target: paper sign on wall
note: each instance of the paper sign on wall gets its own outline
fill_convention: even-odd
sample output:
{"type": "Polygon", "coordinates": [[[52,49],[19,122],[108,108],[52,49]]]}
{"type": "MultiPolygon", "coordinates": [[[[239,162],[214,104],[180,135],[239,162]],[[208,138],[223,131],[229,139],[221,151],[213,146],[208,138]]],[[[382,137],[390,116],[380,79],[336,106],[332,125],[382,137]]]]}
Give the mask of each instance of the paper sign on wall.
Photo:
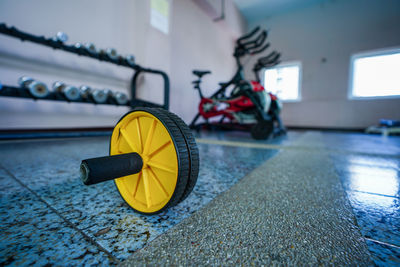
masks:
{"type": "Polygon", "coordinates": [[[168,34],[169,30],[169,1],[167,0],[151,0],[151,25],[162,32],[166,34],[168,34]]]}

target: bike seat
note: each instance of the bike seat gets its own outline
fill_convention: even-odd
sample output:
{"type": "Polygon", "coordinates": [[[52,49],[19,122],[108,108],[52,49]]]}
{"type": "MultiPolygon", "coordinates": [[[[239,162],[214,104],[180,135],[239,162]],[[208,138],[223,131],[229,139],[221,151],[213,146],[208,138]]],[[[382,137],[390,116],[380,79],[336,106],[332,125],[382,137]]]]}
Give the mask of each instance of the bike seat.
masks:
{"type": "Polygon", "coordinates": [[[229,82],[221,82],[218,84],[222,87],[226,87],[225,86],[229,85],[229,82]]]}
{"type": "Polygon", "coordinates": [[[205,75],[208,74],[212,73],[210,72],[212,71],[205,71],[197,70],[193,70],[193,71],[192,73],[200,78],[205,75]]]}

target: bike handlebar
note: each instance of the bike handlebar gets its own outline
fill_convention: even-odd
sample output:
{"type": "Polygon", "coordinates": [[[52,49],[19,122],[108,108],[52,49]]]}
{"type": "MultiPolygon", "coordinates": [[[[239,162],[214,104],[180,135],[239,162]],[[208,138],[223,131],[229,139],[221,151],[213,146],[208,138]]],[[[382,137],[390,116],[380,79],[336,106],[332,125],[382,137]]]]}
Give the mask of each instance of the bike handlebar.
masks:
{"type": "Polygon", "coordinates": [[[279,60],[279,58],[281,54],[276,52],[277,51],[274,51],[268,55],[264,57],[259,58],[257,62],[261,64],[267,64],[272,61],[276,61],[278,58],[279,60]]]}
{"type": "Polygon", "coordinates": [[[277,54],[278,54],[275,50],[266,56],[260,58],[257,60],[261,62],[262,61],[268,60],[273,57],[277,54]]]}
{"type": "Polygon", "coordinates": [[[279,59],[281,54],[274,51],[267,56],[259,59],[256,63],[253,68],[253,71],[257,72],[263,68],[271,67],[276,65],[280,63],[279,59]]]}
{"type": "Polygon", "coordinates": [[[267,32],[264,30],[257,36],[255,40],[250,40],[246,42],[240,44],[243,46],[243,47],[248,49],[257,47],[262,45],[265,40],[267,36],[267,32]]]}
{"type": "Polygon", "coordinates": [[[264,44],[267,38],[268,34],[269,33],[265,30],[260,31],[260,27],[258,26],[249,33],[245,35],[244,35],[237,40],[236,45],[234,56],[238,58],[243,56],[247,54],[254,55],[262,52],[267,49],[270,45],[269,43],[264,44]]]}
{"type": "Polygon", "coordinates": [[[250,54],[253,55],[260,53],[267,49],[270,45],[270,43],[265,44],[263,47],[262,47],[259,49],[251,51],[250,54]]]}
{"type": "Polygon", "coordinates": [[[260,30],[260,26],[258,26],[249,33],[244,35],[237,39],[237,43],[240,45],[242,41],[251,37],[258,31],[260,30]]]}

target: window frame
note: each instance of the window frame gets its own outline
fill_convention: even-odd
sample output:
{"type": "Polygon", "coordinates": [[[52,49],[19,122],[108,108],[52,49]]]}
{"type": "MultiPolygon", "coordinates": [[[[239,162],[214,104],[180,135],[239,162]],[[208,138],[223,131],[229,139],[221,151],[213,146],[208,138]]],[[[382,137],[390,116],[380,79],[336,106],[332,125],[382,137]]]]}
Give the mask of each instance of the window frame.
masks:
{"type": "Polygon", "coordinates": [[[279,64],[269,68],[263,68],[262,82],[263,87],[265,88],[265,73],[267,70],[285,67],[291,67],[295,66],[299,68],[298,88],[298,96],[296,99],[292,99],[284,100],[280,98],[279,99],[281,102],[286,103],[301,102],[302,100],[302,93],[301,95],[302,89],[302,62],[300,61],[285,61],[287,62],[282,62],[279,64]]]}
{"type": "Polygon", "coordinates": [[[390,55],[400,53],[400,47],[391,47],[389,48],[379,49],[360,52],[351,55],[350,60],[349,75],[348,94],[347,92],[348,100],[362,100],[389,99],[393,99],[400,98],[400,94],[396,95],[386,96],[357,96],[353,95],[354,70],[354,64],[357,59],[371,57],[387,55],[390,55]]]}

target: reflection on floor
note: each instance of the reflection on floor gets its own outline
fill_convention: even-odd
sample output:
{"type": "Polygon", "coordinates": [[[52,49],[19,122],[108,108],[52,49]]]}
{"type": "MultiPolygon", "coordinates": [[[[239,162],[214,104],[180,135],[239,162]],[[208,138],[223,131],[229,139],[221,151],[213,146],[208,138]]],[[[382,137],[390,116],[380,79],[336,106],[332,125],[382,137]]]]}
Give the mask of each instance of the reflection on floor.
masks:
{"type": "Polygon", "coordinates": [[[400,265],[400,157],[393,157],[386,155],[364,155],[350,154],[348,155],[332,156],[335,162],[336,168],[354,211],[361,232],[365,238],[371,253],[375,258],[377,264],[391,263],[395,265],[400,265]]]}
{"type": "Polygon", "coordinates": [[[280,150],[290,149],[322,151],[328,151],[352,206],[361,232],[364,237],[375,263],[379,265],[400,264],[400,138],[375,136],[359,134],[323,133],[323,143],[309,138],[294,144],[293,141],[306,134],[302,132],[289,132],[288,136],[261,142],[252,140],[247,133],[235,132],[202,132],[197,134],[200,152],[201,165],[198,183],[194,191],[187,200],[175,207],[158,215],[150,216],[138,215],[129,208],[120,197],[112,181],[89,187],[83,186],[79,180],[78,167],[81,159],[91,157],[106,155],[108,150],[108,138],[98,137],[91,138],[24,141],[9,141],[0,143],[0,218],[2,222],[0,236],[0,265],[43,265],[56,263],[62,265],[93,264],[109,265],[123,260],[184,219],[206,205],[219,194],[227,190],[245,175],[258,166],[275,155],[280,150]],[[230,143],[218,145],[219,140],[230,143]]]}
{"type": "Polygon", "coordinates": [[[292,141],[305,133],[298,132],[288,132],[288,138],[279,138],[262,142],[251,140],[246,140],[246,133],[227,132],[211,134],[206,132],[199,133],[197,137],[222,141],[229,145],[228,141],[238,142],[241,147],[244,141],[252,147],[254,141],[260,146],[274,148],[278,145],[282,145],[281,149],[300,149],[315,150],[322,149],[330,152],[331,157],[354,211],[358,224],[367,244],[374,261],[378,265],[390,264],[395,265],[400,265],[400,137],[386,137],[379,135],[336,133],[329,132],[323,134],[323,142],[305,139],[305,142],[299,142],[292,146],[292,141]]]}

